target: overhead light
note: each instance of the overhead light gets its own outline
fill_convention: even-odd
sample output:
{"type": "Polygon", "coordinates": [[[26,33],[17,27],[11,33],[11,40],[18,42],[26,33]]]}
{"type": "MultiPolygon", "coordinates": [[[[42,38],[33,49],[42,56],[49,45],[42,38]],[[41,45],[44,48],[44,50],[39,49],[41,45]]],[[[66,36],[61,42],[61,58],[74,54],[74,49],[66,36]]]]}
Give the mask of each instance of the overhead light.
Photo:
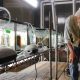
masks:
{"type": "Polygon", "coordinates": [[[64,24],[65,22],[65,18],[63,17],[59,17],[58,20],[59,25],[60,24],[64,24]]]}
{"type": "Polygon", "coordinates": [[[36,0],[23,0],[25,1],[31,5],[32,6],[36,8],[37,8],[38,4],[38,1],[36,0]]]}

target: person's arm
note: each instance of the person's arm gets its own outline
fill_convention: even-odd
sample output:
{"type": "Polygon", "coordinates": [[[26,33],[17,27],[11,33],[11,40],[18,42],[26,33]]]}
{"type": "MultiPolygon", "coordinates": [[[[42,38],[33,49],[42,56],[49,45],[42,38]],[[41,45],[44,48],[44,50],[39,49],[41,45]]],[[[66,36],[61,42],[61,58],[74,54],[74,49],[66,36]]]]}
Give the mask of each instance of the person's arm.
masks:
{"type": "Polygon", "coordinates": [[[73,63],[73,61],[75,57],[74,55],[75,55],[74,51],[70,38],[69,31],[70,33],[69,24],[70,18],[69,16],[66,20],[65,24],[64,35],[64,41],[67,45],[70,53],[69,57],[69,61],[73,63]]]}
{"type": "Polygon", "coordinates": [[[72,63],[73,63],[75,56],[76,58],[75,53],[73,47],[70,41],[69,43],[68,41],[67,45],[70,53],[69,57],[69,61],[72,63]]]}

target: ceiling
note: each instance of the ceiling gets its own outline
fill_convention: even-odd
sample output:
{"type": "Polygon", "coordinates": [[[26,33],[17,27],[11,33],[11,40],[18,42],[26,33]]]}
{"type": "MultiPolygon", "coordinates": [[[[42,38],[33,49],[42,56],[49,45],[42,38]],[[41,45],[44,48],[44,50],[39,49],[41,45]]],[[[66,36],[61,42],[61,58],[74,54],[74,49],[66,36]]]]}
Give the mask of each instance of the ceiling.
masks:
{"type": "Polygon", "coordinates": [[[26,1],[22,0],[4,0],[4,5],[8,7],[28,7],[28,4],[24,2],[26,1]],[[27,5],[26,6],[26,4],[27,4],[27,5]]]}
{"type": "MultiPolygon", "coordinates": [[[[4,5],[8,7],[19,7],[17,8],[21,7],[32,8],[30,5],[25,2],[25,0],[4,0],[4,5]]],[[[40,2],[42,0],[37,0],[40,2]]]]}

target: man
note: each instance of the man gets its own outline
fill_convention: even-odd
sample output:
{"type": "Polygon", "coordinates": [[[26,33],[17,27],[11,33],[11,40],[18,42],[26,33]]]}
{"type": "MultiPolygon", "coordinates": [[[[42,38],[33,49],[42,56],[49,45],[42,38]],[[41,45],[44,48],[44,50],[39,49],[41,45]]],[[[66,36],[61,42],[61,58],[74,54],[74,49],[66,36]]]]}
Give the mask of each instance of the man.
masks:
{"type": "Polygon", "coordinates": [[[68,47],[70,55],[69,56],[69,60],[70,64],[69,62],[69,67],[71,78],[71,80],[78,80],[79,73],[78,70],[78,65],[80,54],[80,7],[77,12],[76,11],[75,15],[72,15],[67,18],[65,24],[64,36],[64,40],[68,47]]]}

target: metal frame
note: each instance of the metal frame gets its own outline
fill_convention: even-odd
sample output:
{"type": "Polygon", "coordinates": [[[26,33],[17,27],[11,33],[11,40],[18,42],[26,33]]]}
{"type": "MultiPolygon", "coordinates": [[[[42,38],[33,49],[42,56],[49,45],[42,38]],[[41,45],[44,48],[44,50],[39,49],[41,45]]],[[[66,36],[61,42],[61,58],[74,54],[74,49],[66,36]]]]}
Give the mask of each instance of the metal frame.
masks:
{"type": "Polygon", "coordinates": [[[69,4],[73,4],[73,15],[76,11],[76,5],[75,7],[76,3],[80,3],[80,0],[64,0],[66,1],[62,0],[45,0],[43,1],[41,1],[40,6],[41,4],[40,11],[40,27],[43,28],[44,28],[44,6],[47,5],[52,5],[52,2],[54,1],[54,5],[69,4]]]}
{"type": "MultiPolygon", "coordinates": [[[[57,27],[57,23],[55,19],[57,18],[55,18],[56,16],[55,5],[68,4],[73,4],[72,8],[73,6],[73,16],[75,14],[76,10],[76,3],[80,3],[80,0],[64,0],[66,1],[62,0],[43,0],[45,1],[41,1],[40,15],[40,27],[43,28],[44,28],[44,9],[43,9],[45,5],[51,5],[52,7],[52,11],[53,25],[53,29],[57,30],[56,31],[56,42],[55,55],[55,80],[58,80],[57,73],[58,75],[57,71],[58,73],[58,63],[57,59],[58,51],[58,34],[57,27]]],[[[51,59],[49,59],[50,61],[50,79],[48,80],[52,80],[52,63],[51,59]]],[[[50,41],[51,41],[51,31],[50,33],[50,41]]],[[[51,50],[51,47],[53,46],[51,46],[49,50],[51,50]]],[[[50,29],[51,29],[51,28],[49,25],[50,29]]],[[[49,42],[50,45],[51,42],[49,42]]],[[[51,53],[48,54],[51,55],[51,53]]],[[[51,58],[51,57],[50,56],[50,58],[51,58]]]]}
{"type": "MultiPolygon", "coordinates": [[[[56,2],[54,3],[55,5],[64,4],[70,4],[74,2],[72,1],[75,1],[75,0],[74,0],[44,0],[40,2],[43,3],[47,5],[47,4],[51,5],[51,2],[54,1],[56,2]]],[[[77,0],[76,1],[76,2],[76,3],[80,3],[80,0],[77,0]]]]}

